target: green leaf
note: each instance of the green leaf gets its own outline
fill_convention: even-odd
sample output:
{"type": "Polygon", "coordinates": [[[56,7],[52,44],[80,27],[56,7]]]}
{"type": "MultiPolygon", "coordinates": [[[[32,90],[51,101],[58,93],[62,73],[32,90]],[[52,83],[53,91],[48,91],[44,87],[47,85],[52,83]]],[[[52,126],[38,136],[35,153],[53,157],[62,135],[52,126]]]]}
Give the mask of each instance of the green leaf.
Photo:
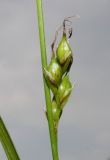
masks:
{"type": "Polygon", "coordinates": [[[11,138],[8,132],[2,119],[0,115],[0,141],[3,147],[6,154],[8,160],[20,160],[20,159],[15,148],[11,138]]]}

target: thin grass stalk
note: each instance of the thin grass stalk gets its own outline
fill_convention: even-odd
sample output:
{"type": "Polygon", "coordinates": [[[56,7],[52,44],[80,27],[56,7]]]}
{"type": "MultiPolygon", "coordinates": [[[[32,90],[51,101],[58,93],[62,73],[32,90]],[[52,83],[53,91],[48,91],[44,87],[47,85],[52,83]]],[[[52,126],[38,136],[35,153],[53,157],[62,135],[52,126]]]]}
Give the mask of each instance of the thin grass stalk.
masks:
{"type": "MultiPolygon", "coordinates": [[[[44,88],[45,96],[46,106],[48,118],[48,122],[50,137],[51,146],[52,152],[53,160],[59,160],[58,153],[57,137],[57,132],[54,127],[54,124],[52,114],[52,108],[51,99],[50,90],[48,86],[44,77],[43,75],[44,88]]],[[[44,24],[43,10],[42,7],[42,0],[36,0],[37,6],[37,12],[38,20],[39,34],[40,44],[41,52],[41,56],[42,68],[47,66],[47,62],[46,49],[45,39],[44,24]]],[[[42,72],[43,74],[43,69],[42,72]]]]}

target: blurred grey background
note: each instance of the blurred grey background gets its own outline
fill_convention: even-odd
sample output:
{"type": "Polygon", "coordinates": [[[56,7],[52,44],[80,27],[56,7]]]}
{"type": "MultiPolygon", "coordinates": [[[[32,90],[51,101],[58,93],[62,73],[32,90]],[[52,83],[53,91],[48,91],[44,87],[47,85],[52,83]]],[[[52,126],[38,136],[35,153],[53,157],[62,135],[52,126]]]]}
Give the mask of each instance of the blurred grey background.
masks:
{"type": "MultiPolygon", "coordinates": [[[[59,146],[60,160],[108,160],[110,156],[110,0],[43,0],[45,23],[46,38],[48,57],[51,55],[50,45],[54,37],[55,31],[62,22],[64,18],[75,14],[79,14],[81,18],[73,21],[74,34],[70,41],[74,54],[74,62],[70,72],[71,81],[75,84],[75,89],[65,109],[60,122],[59,133],[59,146]]],[[[36,0],[0,0],[0,114],[4,120],[22,160],[37,160],[35,159],[44,160],[51,160],[51,155],[47,124],[44,112],[45,103],[44,98],[41,68],[40,54],[38,30],[37,23],[36,4],[36,0]]],[[[7,160],[1,146],[0,147],[0,156],[2,160],[7,160]]]]}

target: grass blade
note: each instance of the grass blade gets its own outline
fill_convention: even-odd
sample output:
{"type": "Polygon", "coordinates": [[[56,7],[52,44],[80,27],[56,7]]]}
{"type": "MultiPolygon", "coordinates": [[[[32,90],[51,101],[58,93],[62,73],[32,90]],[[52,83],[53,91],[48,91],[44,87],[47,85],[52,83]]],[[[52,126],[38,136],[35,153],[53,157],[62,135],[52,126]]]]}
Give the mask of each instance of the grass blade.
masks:
{"type": "Polygon", "coordinates": [[[3,147],[6,154],[8,160],[20,160],[20,159],[15,148],[11,138],[8,132],[2,119],[0,115],[0,141],[3,147]]]}

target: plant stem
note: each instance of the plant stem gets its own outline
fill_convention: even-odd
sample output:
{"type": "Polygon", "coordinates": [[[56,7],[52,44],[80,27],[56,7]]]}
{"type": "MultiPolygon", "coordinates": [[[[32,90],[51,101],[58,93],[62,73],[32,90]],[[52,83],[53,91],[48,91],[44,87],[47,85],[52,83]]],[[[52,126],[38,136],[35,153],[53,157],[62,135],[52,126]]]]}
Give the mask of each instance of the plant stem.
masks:
{"type": "Polygon", "coordinates": [[[3,121],[1,117],[0,118],[0,141],[2,145],[7,156],[8,160],[20,160],[20,159],[15,148],[10,136],[7,130],[3,121]]]}
{"type": "MultiPolygon", "coordinates": [[[[50,135],[51,146],[53,158],[53,160],[59,160],[58,155],[57,137],[57,130],[55,129],[52,115],[52,109],[51,98],[50,91],[49,87],[48,87],[45,79],[43,75],[44,86],[45,98],[47,111],[48,119],[48,123],[50,135]]],[[[38,19],[39,33],[40,41],[41,55],[42,69],[44,68],[42,67],[47,67],[47,63],[46,48],[45,40],[44,27],[44,20],[43,15],[42,4],[42,0],[36,0],[37,4],[37,13],[38,19]]],[[[42,72],[43,74],[43,71],[42,72]]]]}

